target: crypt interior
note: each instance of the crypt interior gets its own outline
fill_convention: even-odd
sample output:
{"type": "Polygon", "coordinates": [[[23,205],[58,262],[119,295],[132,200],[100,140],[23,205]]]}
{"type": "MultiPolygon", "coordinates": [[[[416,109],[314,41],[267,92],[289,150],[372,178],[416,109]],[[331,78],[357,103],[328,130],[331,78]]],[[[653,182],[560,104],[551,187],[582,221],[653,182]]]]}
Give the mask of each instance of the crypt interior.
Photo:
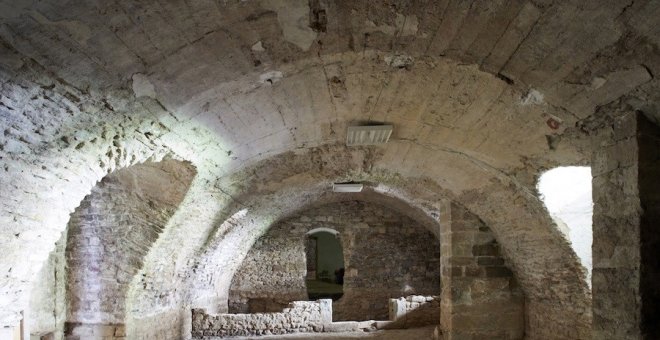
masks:
{"type": "Polygon", "coordinates": [[[660,80],[660,1],[654,0],[139,0],[0,0],[0,340],[248,339],[578,339],[660,339],[660,80]]]}

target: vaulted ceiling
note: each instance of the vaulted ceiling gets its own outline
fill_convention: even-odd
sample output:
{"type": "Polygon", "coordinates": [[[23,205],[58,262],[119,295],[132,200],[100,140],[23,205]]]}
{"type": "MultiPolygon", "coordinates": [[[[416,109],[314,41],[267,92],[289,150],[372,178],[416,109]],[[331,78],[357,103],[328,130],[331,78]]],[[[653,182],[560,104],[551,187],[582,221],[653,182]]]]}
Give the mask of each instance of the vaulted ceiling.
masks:
{"type": "Polygon", "coordinates": [[[144,259],[144,279],[154,287],[152,291],[131,290],[135,311],[149,311],[224,299],[232,274],[255,239],[273,223],[313,203],[344,199],[327,192],[331,182],[353,180],[368,183],[363,199],[386,202],[423,220],[437,218],[442,200],[454,200],[491,225],[529,300],[549,307],[551,315],[574,314],[577,318],[551,319],[548,326],[583,327],[589,310],[589,292],[578,261],[538,198],[535,185],[541,171],[560,165],[589,164],[591,131],[619,113],[639,109],[654,121],[660,121],[659,103],[660,39],[660,3],[653,1],[426,1],[219,1],[2,1],[0,7],[0,157],[1,218],[0,325],[14,322],[25,305],[25,290],[64,229],[71,213],[101,178],[111,171],[147,161],[170,158],[192,162],[198,172],[180,207],[144,259]],[[393,124],[395,133],[385,146],[345,147],[346,126],[372,122],[393,124]]]}

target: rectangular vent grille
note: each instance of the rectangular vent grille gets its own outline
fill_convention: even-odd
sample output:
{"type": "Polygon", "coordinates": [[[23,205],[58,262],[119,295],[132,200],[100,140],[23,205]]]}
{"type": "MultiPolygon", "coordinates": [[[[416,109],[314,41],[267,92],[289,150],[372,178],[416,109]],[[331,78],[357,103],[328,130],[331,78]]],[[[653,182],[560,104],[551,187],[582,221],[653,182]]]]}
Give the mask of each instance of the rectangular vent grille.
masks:
{"type": "Polygon", "coordinates": [[[349,126],[348,129],[346,142],[348,146],[369,145],[383,144],[387,142],[392,134],[393,126],[391,125],[373,125],[371,126],[349,126]]]}
{"type": "Polygon", "coordinates": [[[363,184],[359,183],[334,183],[333,186],[333,191],[336,192],[350,193],[351,192],[361,192],[363,188],[363,184]]]}

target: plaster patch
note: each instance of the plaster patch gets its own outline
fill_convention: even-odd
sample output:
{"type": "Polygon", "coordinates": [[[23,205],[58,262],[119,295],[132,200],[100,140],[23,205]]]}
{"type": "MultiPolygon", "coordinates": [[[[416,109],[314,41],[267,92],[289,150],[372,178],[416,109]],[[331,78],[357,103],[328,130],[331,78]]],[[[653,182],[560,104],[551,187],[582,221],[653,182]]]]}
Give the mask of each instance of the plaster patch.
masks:
{"type": "Polygon", "coordinates": [[[520,104],[524,106],[531,105],[536,105],[543,104],[544,102],[544,95],[538,91],[534,89],[530,89],[521,99],[520,104]]]}
{"type": "Polygon", "coordinates": [[[27,145],[25,145],[25,144],[12,139],[7,139],[4,145],[0,145],[0,150],[2,150],[8,153],[13,153],[17,154],[22,153],[27,153],[28,151],[27,145]]]}
{"type": "Polygon", "coordinates": [[[260,82],[263,83],[273,84],[279,81],[283,78],[283,73],[280,71],[270,71],[260,75],[260,82]]]}
{"type": "Polygon", "coordinates": [[[258,42],[251,46],[251,50],[257,52],[261,52],[265,51],[265,49],[261,41],[258,41],[258,42]]]}
{"type": "Polygon", "coordinates": [[[607,81],[605,78],[599,77],[594,77],[592,81],[590,86],[592,90],[598,89],[599,88],[603,86],[607,81]]]}
{"type": "Polygon", "coordinates": [[[35,11],[31,11],[30,15],[33,19],[43,25],[54,26],[58,27],[70,35],[72,39],[73,39],[80,43],[84,44],[90,39],[92,34],[90,27],[83,23],[79,21],[64,21],[66,20],[58,21],[52,21],[50,20],[40,13],[35,11]]]}
{"type": "Polygon", "coordinates": [[[415,59],[411,56],[402,54],[398,54],[398,55],[389,56],[385,56],[384,59],[386,63],[390,66],[394,68],[404,68],[408,67],[412,65],[415,59]]]}
{"type": "Polygon", "coordinates": [[[156,98],[156,94],[154,85],[150,81],[147,76],[141,73],[137,73],[132,76],[132,88],[135,94],[135,98],[145,97],[156,98]]]}
{"type": "Polygon", "coordinates": [[[400,36],[412,36],[416,34],[418,30],[418,25],[419,23],[417,17],[414,15],[405,16],[401,14],[397,14],[397,17],[395,22],[398,30],[400,31],[400,36]]]}
{"type": "Polygon", "coordinates": [[[264,8],[276,11],[278,20],[283,32],[284,39],[294,44],[304,51],[308,51],[313,41],[317,38],[317,34],[309,25],[309,10],[308,1],[304,0],[268,0],[261,3],[264,8]]]}
{"type": "Polygon", "coordinates": [[[404,15],[398,13],[393,26],[388,24],[376,25],[373,21],[369,20],[365,20],[365,32],[381,32],[393,36],[397,34],[401,36],[412,36],[416,34],[418,30],[419,21],[415,15],[404,16],[404,15]]]}
{"type": "Polygon", "coordinates": [[[14,70],[16,70],[23,66],[24,64],[19,55],[18,54],[10,53],[4,53],[0,54],[0,65],[6,66],[8,68],[14,70]]]}

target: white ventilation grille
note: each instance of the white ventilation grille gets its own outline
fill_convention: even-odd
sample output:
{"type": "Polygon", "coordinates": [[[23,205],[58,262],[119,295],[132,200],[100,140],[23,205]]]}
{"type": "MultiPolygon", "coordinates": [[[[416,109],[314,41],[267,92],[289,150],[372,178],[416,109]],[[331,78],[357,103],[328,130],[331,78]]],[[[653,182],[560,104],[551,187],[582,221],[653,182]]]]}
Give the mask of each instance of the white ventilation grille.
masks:
{"type": "Polygon", "coordinates": [[[363,188],[363,184],[357,183],[334,183],[333,186],[333,191],[336,192],[361,192],[363,188]]]}
{"type": "Polygon", "coordinates": [[[346,142],[348,146],[369,145],[383,144],[387,142],[392,134],[393,126],[391,125],[373,125],[371,126],[349,126],[348,129],[346,142]]]}

